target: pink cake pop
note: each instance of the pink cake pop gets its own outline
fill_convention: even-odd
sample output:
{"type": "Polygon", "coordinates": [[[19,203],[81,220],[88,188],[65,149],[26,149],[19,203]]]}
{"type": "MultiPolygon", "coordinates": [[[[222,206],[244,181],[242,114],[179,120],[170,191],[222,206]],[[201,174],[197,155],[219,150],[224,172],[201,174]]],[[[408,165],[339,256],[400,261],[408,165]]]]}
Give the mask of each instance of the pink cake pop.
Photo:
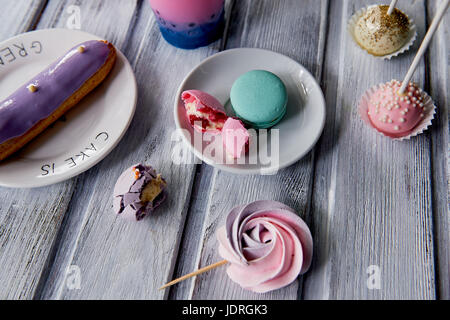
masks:
{"type": "Polygon", "coordinates": [[[392,138],[407,139],[419,134],[428,128],[434,116],[435,110],[435,106],[432,100],[427,93],[421,90],[414,84],[409,83],[443,17],[450,4],[450,0],[443,0],[429,29],[402,83],[393,79],[390,83],[379,85],[376,89],[372,88],[363,96],[359,104],[359,109],[362,119],[381,133],[392,138]]]}
{"type": "Polygon", "coordinates": [[[417,125],[426,115],[426,110],[421,92],[417,85],[410,83],[407,88],[405,94],[399,94],[398,92],[401,86],[400,82],[396,80],[392,80],[391,82],[381,85],[370,98],[368,109],[368,116],[374,127],[379,131],[388,136],[396,138],[405,136],[410,134],[417,125]]]}

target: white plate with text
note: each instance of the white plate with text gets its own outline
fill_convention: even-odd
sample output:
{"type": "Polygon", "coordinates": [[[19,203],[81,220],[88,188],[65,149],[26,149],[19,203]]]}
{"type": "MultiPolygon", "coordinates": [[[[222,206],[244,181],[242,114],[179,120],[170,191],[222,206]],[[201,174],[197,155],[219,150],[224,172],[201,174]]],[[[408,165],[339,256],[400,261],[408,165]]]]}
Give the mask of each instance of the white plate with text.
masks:
{"type": "MultiPolygon", "coordinates": [[[[103,159],[118,143],[128,128],[134,114],[137,98],[137,87],[133,70],[124,55],[117,49],[117,62],[106,80],[85,97],[78,105],[17,153],[9,158],[0,162],[0,186],[17,187],[23,188],[45,186],[69,179],[89,169],[103,159]]],[[[48,29],[25,33],[0,43],[0,101],[6,98],[21,85],[40,72],[75,45],[88,40],[102,39],[84,32],[64,29],[48,29]]]]}

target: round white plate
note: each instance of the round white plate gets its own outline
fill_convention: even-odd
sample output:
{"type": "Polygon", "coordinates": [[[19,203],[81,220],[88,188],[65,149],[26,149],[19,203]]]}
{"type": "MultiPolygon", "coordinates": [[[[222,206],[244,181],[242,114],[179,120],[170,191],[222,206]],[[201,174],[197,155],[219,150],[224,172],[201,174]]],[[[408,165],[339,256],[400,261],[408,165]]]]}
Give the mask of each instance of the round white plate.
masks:
{"type": "MultiPolygon", "coordinates": [[[[84,172],[102,160],[118,143],[126,131],[134,114],[137,98],[137,86],[133,71],[124,55],[117,49],[117,61],[111,73],[103,83],[88,95],[73,109],[15,155],[0,163],[0,185],[11,187],[35,187],[48,185],[63,181],[84,172]]],[[[45,68],[75,45],[85,41],[100,38],[84,32],[64,29],[49,29],[25,33],[0,43],[0,101],[8,97],[17,88],[45,68]]]]}
{"type": "MultiPolygon", "coordinates": [[[[220,169],[234,173],[251,174],[275,174],[278,170],[293,164],[309,152],[318,140],[323,130],[325,119],[325,101],[320,87],[312,75],[301,65],[295,61],[281,54],[266,50],[246,48],[228,50],[211,56],[191,71],[182,83],[178,91],[174,107],[175,121],[183,140],[191,151],[199,158],[205,162],[220,169]],[[257,69],[263,69],[273,72],[281,78],[287,87],[288,95],[287,113],[280,123],[268,131],[267,139],[259,139],[263,136],[258,132],[258,148],[250,148],[250,152],[245,158],[239,159],[240,163],[236,161],[218,161],[210,146],[211,142],[195,143],[194,131],[187,118],[183,103],[180,97],[184,90],[195,89],[204,91],[214,96],[229,110],[229,94],[233,83],[239,76],[248,71],[257,69]],[[272,136],[276,137],[273,129],[278,129],[279,139],[278,156],[270,156],[272,150],[276,152],[276,147],[272,148],[272,136]],[[266,153],[270,157],[264,161],[266,153]]],[[[207,135],[207,140],[221,139],[220,135],[212,138],[207,135]]],[[[221,145],[220,141],[217,146],[221,145]]]]}

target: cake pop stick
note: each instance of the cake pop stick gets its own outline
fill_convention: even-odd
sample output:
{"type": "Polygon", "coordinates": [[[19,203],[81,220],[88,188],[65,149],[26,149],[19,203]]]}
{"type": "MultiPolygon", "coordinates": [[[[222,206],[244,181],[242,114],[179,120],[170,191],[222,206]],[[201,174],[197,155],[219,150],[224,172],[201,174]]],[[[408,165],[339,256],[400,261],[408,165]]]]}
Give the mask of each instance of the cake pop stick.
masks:
{"type": "Polygon", "coordinates": [[[234,208],[228,216],[225,226],[218,229],[217,236],[219,243],[219,253],[223,260],[177,279],[160,288],[163,289],[174,284],[226,264],[228,264],[227,273],[231,280],[235,282],[245,289],[260,293],[278,289],[288,285],[308,270],[311,263],[313,246],[311,233],[303,220],[290,208],[278,202],[272,201],[258,201],[234,208]]]}
{"type": "Polygon", "coordinates": [[[391,15],[395,8],[396,4],[398,0],[392,0],[389,8],[387,12],[387,15],[391,15]]]}
{"type": "Polygon", "coordinates": [[[166,284],[160,288],[158,289],[160,290],[164,289],[180,282],[208,271],[226,264],[229,262],[227,260],[223,260],[218,262],[200,269],[194,272],[187,274],[172,281],[166,284]]]}
{"type": "Polygon", "coordinates": [[[450,3],[450,0],[443,0],[441,6],[439,7],[435,17],[414,59],[404,79],[401,87],[398,94],[403,94],[409,83],[415,71],[421,60],[429,45],[431,40],[439,25],[450,3]]]}

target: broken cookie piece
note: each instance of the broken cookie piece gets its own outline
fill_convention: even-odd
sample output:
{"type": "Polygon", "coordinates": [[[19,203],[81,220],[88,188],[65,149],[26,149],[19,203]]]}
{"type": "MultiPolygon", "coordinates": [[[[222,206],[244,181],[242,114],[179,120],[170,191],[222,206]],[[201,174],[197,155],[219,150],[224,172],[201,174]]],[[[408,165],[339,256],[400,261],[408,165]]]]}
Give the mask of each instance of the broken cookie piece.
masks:
{"type": "Polygon", "coordinates": [[[114,194],[113,207],[115,212],[123,217],[139,221],[152,212],[166,199],[166,193],[165,189],[167,185],[166,181],[150,166],[138,164],[126,170],[118,179],[114,189],[114,194]]]}

